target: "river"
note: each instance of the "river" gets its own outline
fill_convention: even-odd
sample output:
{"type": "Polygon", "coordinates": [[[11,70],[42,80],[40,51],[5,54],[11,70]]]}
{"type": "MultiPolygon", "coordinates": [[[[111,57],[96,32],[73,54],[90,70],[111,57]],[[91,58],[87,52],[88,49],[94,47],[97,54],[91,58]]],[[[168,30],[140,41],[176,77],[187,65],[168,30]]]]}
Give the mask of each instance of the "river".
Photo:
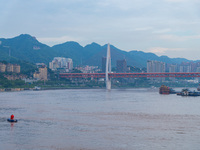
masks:
{"type": "Polygon", "coordinates": [[[94,150],[182,150],[199,150],[200,144],[200,97],[183,97],[175,95],[159,95],[158,89],[154,90],[150,89],[112,89],[110,92],[103,89],[69,89],[65,90],[32,91],[12,92],[0,92],[0,149],[5,150],[94,150]],[[17,123],[10,123],[6,121],[12,113],[15,115],[15,119],[19,119],[17,123]]]}

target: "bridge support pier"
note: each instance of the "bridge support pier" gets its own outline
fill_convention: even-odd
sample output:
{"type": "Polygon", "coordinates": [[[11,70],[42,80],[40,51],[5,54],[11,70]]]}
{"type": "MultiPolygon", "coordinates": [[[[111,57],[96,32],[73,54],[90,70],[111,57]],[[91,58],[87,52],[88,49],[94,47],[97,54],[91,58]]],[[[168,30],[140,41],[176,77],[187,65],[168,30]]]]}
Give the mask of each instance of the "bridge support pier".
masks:
{"type": "Polygon", "coordinates": [[[108,73],[111,73],[111,60],[110,49],[110,45],[108,42],[107,51],[106,66],[106,89],[109,90],[111,89],[111,80],[108,75],[108,73]]]}
{"type": "Polygon", "coordinates": [[[106,88],[107,90],[111,90],[111,80],[107,80],[109,81],[106,81],[106,88]]]}

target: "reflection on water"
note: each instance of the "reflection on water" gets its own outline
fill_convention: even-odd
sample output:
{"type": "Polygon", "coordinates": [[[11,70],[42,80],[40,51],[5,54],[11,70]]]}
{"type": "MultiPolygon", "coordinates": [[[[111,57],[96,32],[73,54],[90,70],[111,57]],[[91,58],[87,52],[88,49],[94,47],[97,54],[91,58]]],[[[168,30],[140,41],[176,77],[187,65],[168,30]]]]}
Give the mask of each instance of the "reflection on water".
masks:
{"type": "Polygon", "coordinates": [[[21,92],[1,93],[0,102],[0,148],[8,150],[15,149],[23,150],[30,149],[36,150],[40,149],[45,150],[63,150],[68,149],[73,150],[82,149],[86,150],[97,149],[121,150],[122,149],[152,150],[159,149],[198,150],[200,145],[199,143],[200,133],[200,97],[182,97],[174,95],[159,95],[158,91],[145,89],[133,89],[113,90],[109,91],[103,90],[84,90],[78,90],[66,90],[44,91],[27,91],[21,92]],[[13,113],[18,120],[18,123],[10,123],[5,120],[13,113]]]}

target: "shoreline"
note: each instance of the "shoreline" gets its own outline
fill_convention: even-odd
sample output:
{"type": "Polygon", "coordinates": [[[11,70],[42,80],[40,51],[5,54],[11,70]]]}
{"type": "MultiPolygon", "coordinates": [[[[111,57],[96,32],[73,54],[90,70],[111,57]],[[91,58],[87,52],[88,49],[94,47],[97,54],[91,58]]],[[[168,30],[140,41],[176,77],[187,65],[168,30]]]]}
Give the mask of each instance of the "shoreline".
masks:
{"type": "MultiPolygon", "coordinates": [[[[50,87],[45,88],[47,87],[42,87],[40,88],[4,88],[0,89],[0,92],[12,92],[27,91],[38,91],[53,90],[57,90],[72,89],[106,89],[106,87],[57,87],[59,88],[55,87],[49,88],[50,87]]],[[[151,88],[149,87],[112,87],[112,89],[128,89],[135,88],[133,89],[142,88],[151,88]]]]}
{"type": "MultiPolygon", "coordinates": [[[[0,93],[3,92],[12,92],[27,91],[38,91],[53,90],[58,90],[73,89],[106,89],[106,87],[36,87],[34,88],[4,88],[0,89],[0,93]]],[[[137,89],[144,88],[148,89],[157,90],[160,88],[158,87],[144,87],[140,86],[142,87],[112,87],[112,89],[137,89]]],[[[184,87],[172,87],[175,88],[186,88],[184,87]]],[[[196,88],[194,87],[186,87],[189,88],[196,88]]]]}

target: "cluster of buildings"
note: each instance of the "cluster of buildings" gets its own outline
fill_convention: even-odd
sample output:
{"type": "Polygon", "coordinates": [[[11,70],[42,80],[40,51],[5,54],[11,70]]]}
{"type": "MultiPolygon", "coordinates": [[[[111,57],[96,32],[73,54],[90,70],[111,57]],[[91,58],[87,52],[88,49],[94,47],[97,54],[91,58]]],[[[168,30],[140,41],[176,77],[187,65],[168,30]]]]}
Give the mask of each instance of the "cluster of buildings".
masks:
{"type": "Polygon", "coordinates": [[[166,65],[167,67],[167,72],[169,67],[169,73],[170,71],[173,72],[171,71],[178,72],[200,72],[200,62],[182,62],[181,64],[177,64],[171,65],[168,66],[169,65],[166,65]]]}
{"type": "Polygon", "coordinates": [[[7,63],[9,64],[0,63],[0,72],[5,73],[3,72],[14,73],[20,73],[20,65],[14,64],[7,63]]]}
{"type": "Polygon", "coordinates": [[[68,72],[73,69],[73,62],[71,58],[57,57],[55,57],[52,62],[49,62],[49,67],[52,71],[67,72],[68,72]]]}
{"type": "MultiPolygon", "coordinates": [[[[184,62],[180,64],[167,64],[163,62],[159,61],[152,60],[148,60],[147,63],[147,73],[153,73],[158,72],[156,73],[169,72],[200,72],[200,62],[184,62]]],[[[56,57],[50,62],[49,63],[49,68],[53,71],[60,72],[58,73],[69,72],[73,70],[73,69],[78,70],[84,73],[88,73],[105,72],[106,68],[106,57],[102,57],[102,69],[100,70],[98,66],[87,66],[77,67],[73,68],[73,62],[71,58],[57,57],[56,57]]],[[[34,72],[33,77],[36,80],[44,80],[44,81],[48,80],[48,71],[47,66],[43,63],[40,63],[36,64],[38,69],[34,72]]],[[[20,65],[14,64],[9,64],[11,63],[6,64],[0,63],[0,72],[5,72],[20,73],[20,65]]],[[[116,70],[114,70],[118,73],[125,73],[130,71],[130,68],[127,67],[127,63],[126,59],[121,59],[123,60],[117,60],[116,63],[116,70]]]]}
{"type": "MultiPolygon", "coordinates": [[[[160,61],[152,60],[148,60],[147,63],[147,73],[158,73],[169,72],[173,73],[178,72],[200,72],[200,62],[183,62],[180,64],[168,64],[160,61]]],[[[116,72],[119,73],[125,73],[130,71],[130,69],[127,65],[126,59],[121,59],[123,60],[117,60],[116,63],[116,72]]],[[[103,57],[102,60],[102,72],[105,72],[106,68],[106,57],[103,57]]]]}
{"type": "MultiPolygon", "coordinates": [[[[57,57],[56,57],[51,61],[53,62],[49,62],[49,67],[52,71],[56,71],[60,73],[63,72],[68,72],[72,70],[73,68],[73,62],[71,58],[57,57]]],[[[48,72],[47,65],[46,65],[43,63],[36,63],[37,69],[33,74],[33,79],[25,79],[25,82],[32,82],[30,83],[40,80],[44,81],[48,80],[48,72]]]]}
{"type": "Polygon", "coordinates": [[[147,61],[147,73],[160,72],[160,73],[165,72],[172,72],[170,73],[177,72],[200,72],[200,62],[183,62],[180,64],[167,64],[163,62],[159,61],[158,61],[151,60],[147,61]]]}
{"type": "MultiPolygon", "coordinates": [[[[49,63],[49,67],[52,71],[56,71],[60,73],[63,72],[68,72],[72,70],[73,68],[73,62],[71,58],[57,57],[56,57],[50,62],[49,63]]],[[[41,80],[45,81],[48,80],[48,71],[47,66],[43,63],[38,63],[36,64],[38,69],[37,70],[33,75],[34,80],[41,80]]]]}
{"type": "MultiPolygon", "coordinates": [[[[156,73],[154,72],[161,73],[167,72],[171,73],[182,72],[182,73],[186,72],[184,73],[195,72],[200,72],[200,62],[183,62],[180,64],[167,64],[163,62],[150,60],[148,61],[147,62],[147,73],[156,73]]],[[[164,81],[166,79],[164,78],[151,78],[151,80],[158,80],[156,81],[160,80],[164,81]]],[[[199,78],[195,78],[192,82],[197,83],[195,82],[199,82],[200,79],[199,78]]],[[[175,78],[173,77],[168,78],[173,81],[175,81],[175,78]]]]}
{"type": "Polygon", "coordinates": [[[10,73],[8,74],[4,74],[4,77],[8,79],[9,80],[15,80],[24,78],[24,75],[20,75],[19,72],[20,74],[20,65],[16,64],[12,64],[8,63],[9,64],[0,63],[0,72],[3,73],[10,73]],[[13,74],[14,73],[16,74],[13,74]]]}
{"type": "Polygon", "coordinates": [[[87,66],[82,66],[76,67],[73,69],[81,71],[83,73],[96,73],[101,71],[98,66],[91,66],[85,65],[87,66]]]}
{"type": "Polygon", "coordinates": [[[50,62],[49,63],[49,67],[52,71],[56,71],[60,73],[63,73],[72,71],[73,69],[78,70],[84,73],[91,73],[100,72],[100,70],[98,66],[87,66],[89,65],[83,66],[79,66],[74,68],[73,65],[73,60],[70,58],[58,57],[54,57],[54,59],[50,62]]]}

